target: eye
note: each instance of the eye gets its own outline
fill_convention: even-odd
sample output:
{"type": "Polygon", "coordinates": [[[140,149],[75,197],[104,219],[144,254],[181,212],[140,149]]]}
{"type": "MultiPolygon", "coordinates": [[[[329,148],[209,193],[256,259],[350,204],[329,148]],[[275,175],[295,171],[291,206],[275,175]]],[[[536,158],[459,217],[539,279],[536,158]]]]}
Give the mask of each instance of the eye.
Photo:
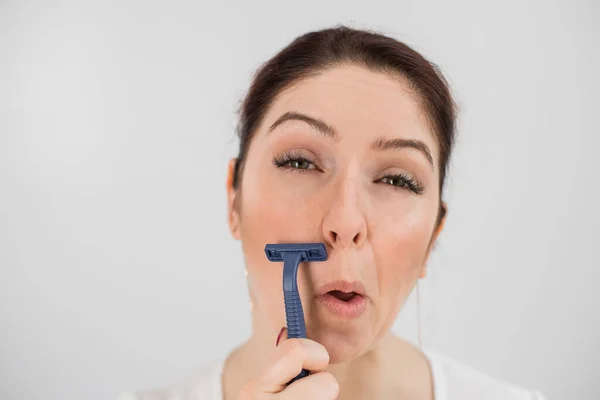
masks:
{"type": "Polygon", "coordinates": [[[313,160],[306,156],[295,152],[288,152],[273,158],[273,165],[279,168],[284,168],[294,170],[313,170],[317,169],[317,168],[313,160]]]}
{"type": "Polygon", "coordinates": [[[412,191],[417,194],[421,194],[424,190],[424,186],[416,179],[410,176],[405,174],[399,173],[400,174],[388,175],[377,181],[386,184],[390,186],[395,190],[408,189],[412,191]]]}
{"type": "Polygon", "coordinates": [[[295,159],[291,160],[287,163],[291,168],[300,169],[308,169],[311,167],[312,163],[309,161],[305,159],[295,159]]]}

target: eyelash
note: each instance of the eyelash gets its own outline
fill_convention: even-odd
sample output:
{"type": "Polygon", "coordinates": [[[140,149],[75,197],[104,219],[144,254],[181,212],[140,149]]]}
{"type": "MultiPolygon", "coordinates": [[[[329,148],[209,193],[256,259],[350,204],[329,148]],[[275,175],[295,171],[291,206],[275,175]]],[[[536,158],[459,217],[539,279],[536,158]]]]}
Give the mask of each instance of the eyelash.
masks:
{"type": "MultiPolygon", "coordinates": [[[[289,170],[293,172],[302,173],[309,171],[320,170],[312,159],[302,154],[292,151],[273,157],[273,164],[275,167],[289,170]],[[313,165],[315,169],[307,168],[298,168],[288,165],[292,162],[305,163],[305,162],[313,165]]],[[[376,181],[389,180],[387,181],[400,180],[401,185],[386,184],[393,190],[402,190],[407,188],[420,196],[426,188],[416,179],[409,175],[402,173],[398,173],[396,174],[387,175],[376,181]]]]}
{"type": "Polygon", "coordinates": [[[279,168],[282,168],[292,170],[295,172],[300,172],[306,170],[318,170],[315,161],[303,154],[298,152],[290,151],[278,156],[273,157],[273,165],[279,168]],[[294,161],[301,163],[306,162],[315,166],[315,169],[302,168],[298,168],[292,167],[287,164],[294,161]]]}
{"type": "Polygon", "coordinates": [[[397,180],[401,181],[401,186],[397,185],[387,184],[395,190],[401,190],[405,188],[405,187],[414,192],[415,194],[420,195],[424,192],[425,188],[417,179],[413,177],[403,173],[396,173],[398,174],[387,175],[383,177],[380,181],[384,179],[389,180],[397,180]]]}

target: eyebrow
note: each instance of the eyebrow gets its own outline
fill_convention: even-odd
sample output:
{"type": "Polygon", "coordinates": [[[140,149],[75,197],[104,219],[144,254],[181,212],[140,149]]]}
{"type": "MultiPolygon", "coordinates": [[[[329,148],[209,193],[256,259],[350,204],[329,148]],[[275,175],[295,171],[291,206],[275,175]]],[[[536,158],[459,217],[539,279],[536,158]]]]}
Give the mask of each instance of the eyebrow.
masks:
{"type": "Polygon", "coordinates": [[[421,152],[427,159],[431,165],[431,166],[435,168],[431,152],[428,146],[423,142],[419,140],[411,139],[405,139],[395,138],[391,139],[379,138],[373,142],[372,146],[371,146],[373,150],[381,151],[392,150],[400,150],[406,148],[412,148],[417,150],[421,152]]]}
{"type": "Polygon", "coordinates": [[[306,123],[325,136],[338,142],[339,136],[334,128],[323,121],[317,118],[311,117],[307,115],[297,112],[287,112],[281,116],[269,127],[268,132],[272,132],[275,128],[284,123],[291,120],[302,121],[306,123]]]}
{"type": "MultiPolygon", "coordinates": [[[[283,123],[294,120],[306,123],[325,136],[335,141],[339,141],[339,136],[335,128],[329,125],[320,119],[312,117],[302,113],[290,111],[279,117],[268,129],[268,133],[270,133],[283,123]]],[[[421,152],[428,160],[431,166],[435,168],[433,159],[429,147],[422,141],[414,139],[403,139],[399,138],[387,139],[380,137],[372,143],[371,148],[377,151],[400,150],[407,148],[412,148],[421,152]]]]}

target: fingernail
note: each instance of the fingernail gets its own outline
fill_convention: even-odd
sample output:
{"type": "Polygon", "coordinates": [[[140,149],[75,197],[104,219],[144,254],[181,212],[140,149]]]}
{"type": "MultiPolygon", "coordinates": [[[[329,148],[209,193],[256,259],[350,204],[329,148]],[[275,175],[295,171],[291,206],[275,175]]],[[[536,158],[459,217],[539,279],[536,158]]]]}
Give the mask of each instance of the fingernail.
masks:
{"type": "Polygon", "coordinates": [[[277,337],[276,342],[276,347],[277,347],[279,343],[283,333],[286,328],[284,327],[282,327],[277,337]]]}

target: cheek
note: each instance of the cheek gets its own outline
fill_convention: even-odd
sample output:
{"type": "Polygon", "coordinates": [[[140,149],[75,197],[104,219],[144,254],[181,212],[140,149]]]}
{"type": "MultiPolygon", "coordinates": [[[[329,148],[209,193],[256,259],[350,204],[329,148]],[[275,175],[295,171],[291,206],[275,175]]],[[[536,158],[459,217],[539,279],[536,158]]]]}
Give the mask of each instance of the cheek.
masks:
{"type": "Polygon", "coordinates": [[[271,170],[262,170],[252,182],[246,181],[247,185],[243,188],[242,209],[242,229],[246,231],[249,240],[262,242],[255,244],[264,250],[264,244],[289,241],[314,241],[318,232],[320,213],[315,211],[319,209],[317,198],[306,193],[314,193],[299,185],[282,183],[281,171],[277,177],[271,170]]]}
{"type": "Polygon", "coordinates": [[[283,264],[270,262],[266,257],[264,251],[264,247],[266,243],[270,242],[270,229],[263,228],[269,224],[260,224],[260,221],[252,221],[253,218],[244,217],[242,224],[246,224],[246,228],[242,229],[241,234],[241,239],[246,267],[248,273],[247,280],[248,278],[249,292],[252,303],[253,314],[261,315],[261,319],[268,321],[269,325],[276,329],[276,325],[281,324],[285,319],[283,304],[282,283],[282,272],[283,264]],[[252,229],[248,228],[249,223],[255,225],[252,229]]]}
{"type": "Polygon", "coordinates": [[[264,248],[267,243],[293,242],[302,241],[311,242],[316,240],[318,232],[318,220],[312,200],[308,201],[306,196],[299,193],[294,193],[294,188],[282,187],[273,183],[268,174],[247,174],[248,178],[243,183],[240,200],[240,238],[243,249],[254,310],[269,319],[274,324],[281,324],[285,319],[283,303],[282,284],[283,263],[271,263],[265,256],[264,248]]]}
{"type": "Polygon", "coordinates": [[[431,233],[430,227],[433,216],[428,212],[416,212],[409,215],[404,215],[400,218],[382,218],[378,220],[379,225],[373,228],[372,244],[376,258],[378,276],[380,300],[396,311],[400,308],[412,289],[424,264],[431,233]]]}

